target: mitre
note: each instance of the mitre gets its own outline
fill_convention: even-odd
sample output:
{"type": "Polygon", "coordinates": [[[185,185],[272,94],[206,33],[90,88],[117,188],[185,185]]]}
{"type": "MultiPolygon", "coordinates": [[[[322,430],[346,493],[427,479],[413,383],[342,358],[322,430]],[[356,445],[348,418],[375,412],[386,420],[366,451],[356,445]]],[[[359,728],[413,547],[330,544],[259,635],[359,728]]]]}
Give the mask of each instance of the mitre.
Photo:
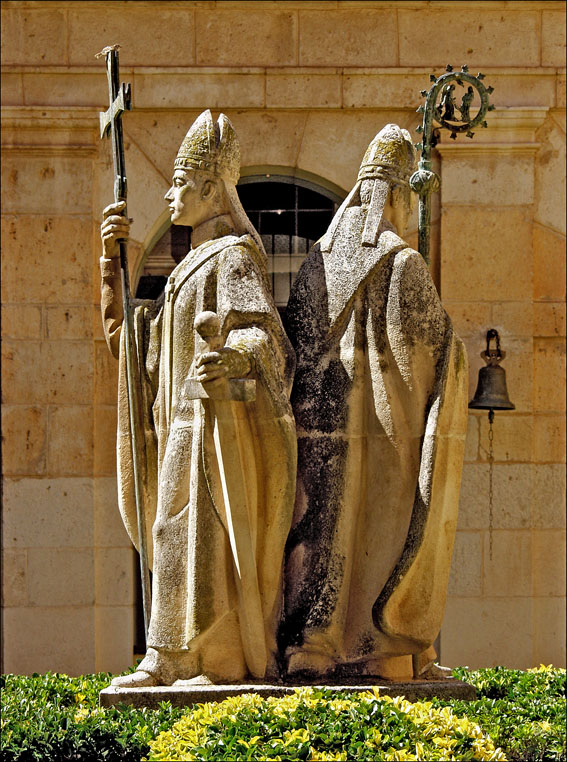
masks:
{"type": "Polygon", "coordinates": [[[359,180],[376,178],[387,180],[395,184],[408,183],[410,175],[415,171],[416,153],[409,132],[394,124],[387,124],[375,137],[366,150],[358,175],[359,180]]]}
{"type": "Polygon", "coordinates": [[[240,176],[240,149],[239,142],[231,122],[222,112],[215,124],[210,110],[205,110],[195,121],[187,133],[181,145],[174,163],[174,169],[191,169],[204,171],[220,177],[235,186],[240,176]]]}

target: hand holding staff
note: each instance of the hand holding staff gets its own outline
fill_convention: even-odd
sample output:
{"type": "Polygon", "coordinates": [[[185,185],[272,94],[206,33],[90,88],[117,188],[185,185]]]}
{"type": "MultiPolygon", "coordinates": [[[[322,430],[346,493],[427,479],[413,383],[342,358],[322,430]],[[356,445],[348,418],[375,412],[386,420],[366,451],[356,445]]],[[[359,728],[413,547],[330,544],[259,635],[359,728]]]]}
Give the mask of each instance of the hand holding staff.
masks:
{"type": "Polygon", "coordinates": [[[142,442],[138,442],[138,426],[141,421],[137,395],[133,353],[134,338],[133,323],[133,307],[130,291],[127,255],[127,242],[129,231],[129,222],[126,209],[127,186],[121,118],[124,111],[131,110],[130,85],[119,84],[118,45],[105,47],[96,57],[106,56],[110,106],[107,111],[100,113],[101,138],[111,134],[112,140],[114,172],[114,203],[104,210],[104,220],[101,231],[105,258],[110,259],[120,256],[123,311],[124,318],[122,327],[125,351],[131,444],[141,572],[145,630],[147,638],[151,608],[151,598],[147,552],[146,527],[141,478],[140,457],[142,442]]]}

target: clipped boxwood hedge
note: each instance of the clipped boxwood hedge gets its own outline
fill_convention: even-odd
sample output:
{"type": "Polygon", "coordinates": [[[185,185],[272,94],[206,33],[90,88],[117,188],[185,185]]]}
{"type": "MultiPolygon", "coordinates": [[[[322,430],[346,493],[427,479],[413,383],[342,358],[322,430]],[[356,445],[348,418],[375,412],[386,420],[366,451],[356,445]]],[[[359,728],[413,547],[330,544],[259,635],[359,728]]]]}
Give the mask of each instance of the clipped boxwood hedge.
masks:
{"type": "Polygon", "coordinates": [[[219,759],[242,760],[276,759],[337,760],[477,759],[512,760],[565,760],[565,670],[543,667],[525,672],[500,668],[471,671],[461,668],[454,673],[477,687],[478,701],[411,702],[383,697],[373,691],[352,695],[306,689],[279,699],[264,699],[250,695],[185,709],[173,708],[165,701],[158,710],[136,709],[128,707],[98,708],[98,692],[109,684],[111,675],[105,673],[76,678],[50,673],[28,677],[11,675],[1,676],[2,706],[0,759],[12,762],[43,760],[112,760],[219,759]]]}

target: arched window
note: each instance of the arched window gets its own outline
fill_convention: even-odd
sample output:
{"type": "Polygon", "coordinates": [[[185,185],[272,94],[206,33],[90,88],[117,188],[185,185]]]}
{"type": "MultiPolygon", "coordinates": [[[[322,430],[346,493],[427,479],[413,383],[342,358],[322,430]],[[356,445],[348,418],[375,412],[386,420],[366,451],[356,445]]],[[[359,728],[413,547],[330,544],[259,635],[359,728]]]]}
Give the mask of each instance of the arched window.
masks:
{"type": "MultiPolygon", "coordinates": [[[[283,313],[287,304],[292,283],[302,262],[312,245],[326,230],[343,197],[339,193],[298,177],[270,173],[242,177],[238,185],[238,192],[242,203],[252,223],[262,238],[268,257],[268,270],[277,307],[283,313]]],[[[182,226],[170,226],[147,254],[136,292],[138,298],[156,298],[164,288],[168,275],[186,254],[190,247],[190,229],[182,226]]]]}

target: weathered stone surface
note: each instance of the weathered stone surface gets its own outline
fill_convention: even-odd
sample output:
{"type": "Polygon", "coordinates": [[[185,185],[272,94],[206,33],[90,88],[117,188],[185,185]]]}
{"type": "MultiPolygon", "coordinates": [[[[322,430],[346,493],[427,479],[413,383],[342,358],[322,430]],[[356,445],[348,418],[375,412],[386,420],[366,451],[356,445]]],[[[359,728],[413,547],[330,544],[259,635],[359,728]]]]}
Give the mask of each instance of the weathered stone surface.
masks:
{"type": "Polygon", "coordinates": [[[533,603],[531,597],[521,597],[475,598],[448,598],[442,633],[443,664],[453,667],[465,665],[473,669],[502,665],[510,668],[525,669],[534,666],[532,647],[532,625],[533,603]]]}
{"type": "Polygon", "coordinates": [[[115,674],[122,672],[131,666],[133,658],[132,645],[134,641],[134,618],[131,606],[97,606],[95,608],[95,630],[96,644],[95,655],[96,671],[103,671],[115,674]]]}
{"type": "Polygon", "coordinates": [[[303,66],[389,66],[396,57],[394,29],[396,24],[396,14],[392,9],[382,10],[373,9],[368,10],[358,8],[353,10],[329,10],[325,12],[306,10],[299,14],[300,35],[299,40],[299,63],[303,66]],[[377,45],[376,40],[381,40],[381,44],[377,45]]]}
{"type": "Polygon", "coordinates": [[[37,475],[45,473],[46,463],[47,417],[47,411],[45,407],[17,405],[4,405],[2,409],[2,449],[3,471],[4,475],[37,475]]]}
{"type": "Polygon", "coordinates": [[[529,205],[534,201],[534,184],[533,157],[514,154],[506,156],[495,152],[488,154],[482,152],[482,148],[474,152],[469,148],[468,144],[463,144],[463,148],[467,150],[467,156],[459,156],[458,151],[447,156],[443,153],[443,177],[441,192],[444,204],[456,203],[481,206],[529,205]],[[522,177],[522,182],[518,182],[518,177],[522,177]],[[462,178],[467,177],[466,184],[462,178]]]}
{"type": "MultiPolygon", "coordinates": [[[[133,676],[115,678],[124,687],[167,684],[175,678],[192,678],[202,673],[216,681],[240,679],[249,673],[259,679],[276,671],[276,645],[284,548],[292,512],[295,489],[295,431],[288,397],[295,360],[268,287],[261,241],[241,207],[235,188],[240,168],[239,142],[228,119],[222,114],[215,126],[209,110],[199,117],[184,138],[175,161],[174,182],[166,194],[173,224],[192,226],[192,249],[170,275],[162,314],[146,306],[136,312],[135,354],[146,361],[140,392],[143,425],[140,429],[140,475],[145,493],[145,517],[150,562],[153,568],[152,607],[146,656],[133,676]],[[245,405],[227,392],[247,376],[255,394],[245,405]],[[195,321],[208,316],[218,322],[212,334],[196,335],[195,321]],[[223,395],[202,393],[213,379],[220,379],[223,395]],[[201,354],[207,351],[216,353],[206,364],[201,364],[201,354]]],[[[138,526],[135,508],[129,402],[126,386],[117,240],[125,233],[107,213],[102,226],[102,314],[108,346],[121,363],[118,416],[119,505],[129,536],[138,545],[138,526]]],[[[104,597],[109,581],[100,576],[97,601],[125,603],[124,597],[104,597]]],[[[103,422],[99,405],[96,421],[103,422]]],[[[125,579],[123,594],[131,591],[125,579]]]]}
{"type": "Polygon", "coordinates": [[[441,237],[442,243],[441,286],[443,295],[455,301],[499,301],[505,293],[508,299],[518,301],[527,301],[532,295],[532,265],[531,246],[532,226],[527,210],[506,208],[507,225],[503,227],[501,213],[498,209],[481,209],[470,206],[452,206],[444,208],[441,237]],[[459,266],[455,267],[452,263],[455,252],[449,241],[467,241],[458,254],[459,266]],[[483,231],[483,236],[478,234],[479,229],[483,231]]]}
{"type": "Polygon", "coordinates": [[[547,66],[565,67],[566,45],[565,20],[565,12],[554,10],[546,11],[544,10],[542,14],[542,65],[547,66]]]}
{"type": "Polygon", "coordinates": [[[478,415],[469,411],[467,427],[467,431],[465,449],[465,462],[476,462],[479,458],[479,433],[480,419],[478,415]]]}
{"type": "Polygon", "coordinates": [[[83,478],[42,479],[32,478],[8,479],[4,479],[3,503],[3,539],[5,548],[54,548],[93,547],[92,480],[83,478]]]}
{"type": "Polygon", "coordinates": [[[556,90],[557,93],[556,98],[556,104],[558,108],[565,108],[567,104],[567,98],[566,94],[567,88],[567,78],[565,74],[557,73],[556,90]]]}
{"type": "Polygon", "coordinates": [[[534,219],[539,223],[550,227],[556,231],[565,234],[566,230],[565,212],[566,194],[566,182],[565,173],[560,174],[559,167],[565,167],[566,160],[565,139],[565,128],[560,126],[553,118],[548,117],[544,126],[538,133],[542,145],[536,157],[535,200],[534,219]],[[548,191],[553,186],[553,193],[548,191]]]}
{"type": "Polygon", "coordinates": [[[566,420],[565,415],[541,415],[539,414],[534,416],[534,425],[533,458],[535,462],[544,463],[564,463],[566,455],[566,420]]]}
{"type": "Polygon", "coordinates": [[[406,74],[402,76],[385,69],[377,73],[374,67],[366,69],[349,69],[344,71],[343,78],[343,107],[348,108],[391,108],[391,104],[397,104],[398,107],[415,108],[416,95],[423,87],[423,77],[419,74],[406,74]]]}
{"type": "Polygon", "coordinates": [[[2,75],[1,105],[4,106],[23,105],[23,96],[22,75],[19,73],[6,73],[2,75]]]}
{"type": "Polygon", "coordinates": [[[135,73],[132,86],[136,96],[136,107],[153,109],[168,108],[185,109],[189,103],[192,108],[204,107],[215,108],[261,108],[265,106],[265,75],[262,71],[252,69],[247,72],[232,73],[228,71],[222,72],[200,68],[186,73],[171,73],[167,72],[153,73],[135,73]]]}
{"type": "Polygon", "coordinates": [[[448,596],[462,597],[477,596],[481,595],[482,591],[483,538],[481,532],[456,531],[455,543],[451,565],[451,572],[448,590],[448,596]]]}
{"type": "Polygon", "coordinates": [[[290,72],[285,69],[273,71],[269,69],[266,74],[266,108],[328,108],[341,106],[341,79],[339,73],[324,74],[318,73],[317,69],[302,70],[290,72]]]}
{"type": "Polygon", "coordinates": [[[239,66],[282,66],[296,64],[297,14],[283,9],[258,10],[250,9],[243,13],[240,9],[200,10],[196,11],[196,61],[198,65],[220,66],[228,64],[239,66]],[[258,45],[258,39],[263,39],[263,45],[258,45]]]}
{"type": "Polygon", "coordinates": [[[9,607],[25,606],[28,605],[27,579],[27,552],[24,550],[3,549],[2,566],[2,606],[9,607]]]}
{"type": "Polygon", "coordinates": [[[92,548],[85,547],[81,548],[30,548],[27,552],[27,572],[29,603],[33,606],[86,606],[94,602],[94,554],[92,548]]]}
{"type": "MultiPolygon", "coordinates": [[[[532,468],[522,464],[495,464],[494,469],[494,527],[503,529],[528,528],[531,524],[531,517],[533,474],[532,468]]],[[[480,529],[488,527],[488,503],[489,469],[488,465],[466,463],[463,469],[463,476],[460,497],[459,529],[480,529]]],[[[495,423],[497,436],[498,430],[498,418],[495,423]]]]}
{"type": "Polygon", "coordinates": [[[160,65],[173,66],[183,66],[194,62],[194,15],[192,9],[176,8],[159,8],[159,23],[156,17],[156,11],[152,8],[136,5],[130,6],[125,13],[109,14],[107,8],[94,3],[85,8],[77,8],[73,6],[68,10],[69,40],[69,64],[93,66],[93,57],[113,39],[119,39],[121,46],[120,55],[122,66],[156,66],[160,65]]]}
{"type": "Polygon", "coordinates": [[[448,299],[444,299],[444,305],[447,311],[450,316],[455,329],[462,338],[472,336],[478,336],[482,331],[491,321],[491,304],[488,302],[456,302],[448,299]]]}
{"type": "Polygon", "coordinates": [[[30,341],[17,343],[12,340],[5,340],[2,347],[3,371],[6,392],[4,400],[8,403],[27,403],[40,402],[78,404],[87,404],[91,402],[93,389],[92,346],[87,342],[78,342],[57,341],[39,343],[30,341]]]}
{"type": "Polygon", "coordinates": [[[489,77],[489,84],[494,87],[494,93],[491,98],[497,108],[517,106],[544,106],[553,107],[556,103],[556,75],[552,72],[533,75],[528,68],[520,71],[516,69],[509,69],[502,73],[491,71],[489,77]]]}
{"type": "Polygon", "coordinates": [[[4,669],[8,672],[31,675],[33,672],[44,673],[48,671],[59,672],[73,676],[95,672],[94,634],[94,609],[87,606],[36,606],[32,607],[6,607],[3,612],[4,640],[4,669]],[[53,649],[53,642],[57,643],[57,649],[53,649]]]}
{"type": "MultiPolygon", "coordinates": [[[[178,685],[149,688],[122,689],[112,686],[103,690],[99,695],[100,706],[109,707],[121,704],[137,707],[158,708],[161,702],[168,701],[174,706],[190,706],[196,703],[215,702],[246,693],[252,693],[265,697],[279,697],[292,694],[300,685],[287,685],[250,683],[241,685],[190,685],[191,681],[186,681],[186,686],[180,680],[178,685]]],[[[404,696],[408,701],[426,700],[436,697],[447,699],[474,700],[476,692],[473,686],[458,680],[428,681],[414,681],[402,683],[370,682],[369,680],[355,685],[348,683],[327,685],[323,687],[340,692],[352,693],[370,690],[373,686],[379,689],[381,695],[396,696],[404,696]]]]}
{"type": "Polygon", "coordinates": [[[533,557],[534,579],[534,592],[536,596],[565,596],[565,589],[566,564],[565,559],[565,546],[566,534],[564,530],[533,531],[533,557]]]}
{"type": "Polygon", "coordinates": [[[515,337],[526,338],[531,338],[534,334],[535,305],[528,301],[518,302],[508,301],[502,302],[494,302],[492,305],[492,322],[501,335],[506,337],[510,334],[515,337]]]}
{"type": "Polygon", "coordinates": [[[134,599],[134,572],[139,573],[135,566],[134,550],[130,548],[97,548],[95,552],[96,585],[95,592],[97,606],[120,606],[125,607],[132,606],[134,599]]]}
{"type": "MultiPolygon", "coordinates": [[[[101,476],[116,475],[116,464],[115,449],[117,422],[117,411],[115,405],[110,406],[96,406],[94,410],[94,476],[101,476]]],[[[112,388],[116,389],[116,385],[112,388]]]]}
{"type": "Polygon", "coordinates": [[[108,106],[108,88],[102,76],[98,73],[76,72],[52,73],[34,71],[33,73],[22,73],[22,84],[26,106],[66,106],[73,108],[84,106],[90,106],[106,110],[108,106]]]}
{"type": "Polygon", "coordinates": [[[107,342],[97,341],[95,344],[95,392],[94,399],[96,405],[115,405],[118,385],[118,369],[115,361],[108,351],[107,342]]]}
{"type": "Polygon", "coordinates": [[[112,547],[131,548],[131,542],[127,534],[120,516],[118,505],[117,483],[115,477],[103,477],[99,476],[93,480],[93,501],[95,521],[94,526],[94,545],[98,548],[112,547]]]}
{"type": "Polygon", "coordinates": [[[89,305],[70,305],[66,306],[60,305],[55,306],[50,306],[45,309],[45,338],[52,340],[63,339],[87,339],[92,338],[93,329],[92,324],[92,318],[93,308],[89,305]]]}
{"type": "Polygon", "coordinates": [[[299,151],[294,156],[294,162],[303,169],[325,177],[345,189],[352,187],[360,161],[372,136],[376,131],[376,125],[387,120],[411,131],[410,120],[417,125],[417,119],[401,110],[384,112],[368,110],[364,112],[350,111],[319,111],[311,112],[306,120],[303,135],[298,147],[299,151]],[[336,162],[337,146],[341,147],[341,162],[336,162]]]}
{"type": "Polygon", "coordinates": [[[565,350],[565,341],[557,338],[536,338],[534,342],[534,409],[538,412],[554,412],[561,413],[565,411],[565,396],[564,392],[566,375],[565,350]],[[554,384],[549,383],[550,378],[554,378],[554,384]]]}
{"type": "MultiPolygon", "coordinates": [[[[533,417],[526,415],[522,416],[511,414],[507,411],[496,411],[493,429],[493,445],[495,461],[514,462],[520,462],[529,463],[532,455],[533,417]]],[[[479,417],[480,427],[480,439],[479,460],[487,462],[489,455],[489,442],[488,438],[489,428],[488,414],[479,417]]]]}
{"type": "Polygon", "coordinates": [[[534,225],[533,232],[534,272],[534,280],[533,297],[537,300],[565,300],[566,264],[565,250],[566,244],[565,235],[540,225],[534,225]]]}
{"type": "Polygon", "coordinates": [[[565,337],[566,333],[566,305],[559,303],[534,303],[533,335],[537,337],[565,337]]]}
{"type": "Polygon", "coordinates": [[[398,13],[399,33],[399,61],[402,66],[418,66],[426,59],[430,66],[444,66],[449,62],[458,63],[465,54],[470,68],[481,66],[539,66],[538,12],[528,10],[523,11],[484,10],[480,19],[478,9],[432,8],[400,11],[398,13]],[[439,34],[440,29],[451,30],[446,34],[439,34]]]}
{"type": "Polygon", "coordinates": [[[277,165],[291,167],[302,165],[298,160],[308,116],[300,111],[263,111],[259,113],[251,111],[241,113],[228,111],[227,115],[242,125],[241,131],[246,137],[246,141],[242,146],[242,156],[241,161],[242,167],[268,165],[277,165]]]}
{"type": "Polygon", "coordinates": [[[412,671],[401,663],[414,655],[414,675],[421,655],[427,662],[434,658],[429,649],[439,631],[450,568],[466,427],[467,364],[462,344],[453,332],[422,258],[397,235],[404,232],[412,209],[408,180],[415,168],[415,153],[409,133],[390,123],[377,135],[366,151],[356,183],[323,236],[308,255],[294,283],[286,314],[287,328],[298,358],[292,400],[298,431],[298,484],[293,526],[287,544],[283,638],[290,676],[309,674],[325,680],[331,675],[386,674],[391,669],[412,671]]]}
{"type": "MultiPolygon", "coordinates": [[[[1,322],[2,338],[21,339],[40,339],[42,335],[42,311],[41,307],[36,305],[14,304],[3,304],[1,322]]],[[[6,301],[9,297],[8,292],[6,294],[6,301]]]]}
{"type": "Polygon", "coordinates": [[[39,304],[56,303],[68,305],[88,303],[91,294],[92,262],[91,258],[92,244],[89,221],[82,218],[52,216],[39,214],[35,216],[2,216],[2,236],[4,251],[2,259],[2,289],[5,300],[39,304]]]}
{"type": "Polygon", "coordinates": [[[533,467],[534,476],[533,483],[532,510],[532,525],[537,528],[545,529],[550,528],[565,528],[566,524],[565,499],[565,466],[560,464],[538,464],[533,467]]]}
{"type": "Polygon", "coordinates": [[[533,664],[552,664],[556,666],[565,668],[566,664],[565,648],[567,615],[566,608],[566,600],[564,594],[559,597],[544,597],[534,598],[533,610],[534,622],[534,639],[533,664]]]}
{"type": "Polygon", "coordinates": [[[532,533],[528,530],[519,531],[515,530],[494,530],[492,534],[493,554],[490,558],[490,539],[489,532],[484,532],[483,594],[489,597],[496,597],[500,596],[511,597],[522,596],[529,597],[532,592],[532,533]]]}
{"type": "MultiPolygon", "coordinates": [[[[91,161],[83,157],[45,156],[26,156],[26,172],[22,171],[21,153],[12,152],[4,156],[1,169],[2,183],[2,207],[5,214],[61,215],[65,216],[72,212],[79,214],[89,215],[91,211],[92,187],[91,161]]],[[[66,218],[62,224],[78,224],[81,220],[66,218]]],[[[46,252],[42,250],[42,255],[46,257],[46,252]]]]}
{"type": "Polygon", "coordinates": [[[48,443],[48,471],[53,477],[66,476],[88,476],[92,474],[94,449],[93,432],[93,410],[91,406],[67,405],[50,407],[49,416],[48,443]],[[73,432],[72,447],[69,446],[69,431],[73,432]]]}
{"type": "Polygon", "coordinates": [[[54,45],[53,40],[62,41],[66,39],[66,15],[64,10],[56,7],[51,9],[41,8],[3,8],[1,13],[2,41],[2,65],[11,64],[40,65],[63,65],[67,63],[65,55],[65,46],[61,44],[54,45]]]}

